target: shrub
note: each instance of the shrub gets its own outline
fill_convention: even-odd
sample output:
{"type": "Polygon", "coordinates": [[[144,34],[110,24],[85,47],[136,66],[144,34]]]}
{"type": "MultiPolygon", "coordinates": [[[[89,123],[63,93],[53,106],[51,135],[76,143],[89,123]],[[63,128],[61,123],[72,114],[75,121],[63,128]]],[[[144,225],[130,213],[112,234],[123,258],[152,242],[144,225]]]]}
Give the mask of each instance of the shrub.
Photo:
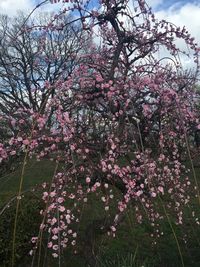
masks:
{"type": "MultiPolygon", "coordinates": [[[[41,222],[41,218],[39,212],[42,207],[41,201],[34,195],[30,193],[21,198],[17,224],[16,240],[15,245],[16,249],[15,254],[15,262],[16,266],[25,266],[20,264],[25,264],[29,261],[30,262],[31,260],[29,256],[29,252],[32,247],[31,241],[30,243],[32,237],[37,235],[39,226],[41,222]]],[[[16,201],[13,201],[9,208],[8,208],[2,213],[0,223],[0,266],[9,266],[11,262],[12,255],[13,235],[14,223],[15,219],[16,207],[16,201]]]]}

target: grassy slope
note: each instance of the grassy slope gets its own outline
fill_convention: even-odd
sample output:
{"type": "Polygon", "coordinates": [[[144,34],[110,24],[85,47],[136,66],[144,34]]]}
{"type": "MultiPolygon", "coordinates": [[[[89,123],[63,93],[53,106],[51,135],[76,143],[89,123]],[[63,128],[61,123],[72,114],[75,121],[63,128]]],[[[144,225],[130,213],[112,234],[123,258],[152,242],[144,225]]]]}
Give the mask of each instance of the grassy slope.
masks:
{"type": "MultiPolygon", "coordinates": [[[[25,173],[24,178],[22,191],[30,189],[35,186],[40,184],[43,182],[48,181],[52,178],[54,171],[55,167],[55,163],[51,162],[48,160],[44,160],[41,162],[33,161],[29,161],[25,169],[25,173]]],[[[12,196],[16,195],[19,189],[19,185],[21,174],[21,168],[18,169],[18,170],[10,174],[0,177],[0,206],[7,202],[12,196]]]]}
{"type": "MultiPolygon", "coordinates": [[[[151,267],[156,266],[170,267],[177,266],[181,266],[180,258],[175,240],[169,224],[166,218],[161,224],[161,228],[164,233],[164,236],[156,241],[157,245],[152,245],[153,241],[150,237],[151,229],[147,221],[140,225],[138,225],[135,221],[133,212],[131,210],[127,215],[126,219],[119,228],[116,238],[112,239],[106,236],[101,240],[97,241],[99,258],[110,259],[112,262],[110,266],[117,266],[117,255],[126,257],[127,253],[131,253],[136,255],[136,260],[143,262],[147,261],[151,267]]],[[[200,266],[199,247],[199,236],[200,232],[196,225],[191,221],[191,213],[186,206],[186,212],[188,215],[186,222],[182,227],[177,227],[173,225],[180,243],[183,256],[186,267],[195,267],[200,266]],[[190,240],[185,244],[182,239],[186,233],[190,240]]],[[[29,162],[26,167],[23,186],[23,190],[27,190],[36,185],[51,179],[54,171],[55,165],[51,162],[45,160],[42,162],[29,162]]],[[[20,169],[17,172],[1,178],[0,183],[0,206],[7,202],[12,196],[16,195],[18,189],[20,177],[20,169]]],[[[98,217],[102,211],[98,203],[93,198],[90,203],[86,204],[85,211],[85,218],[98,217]]],[[[61,266],[65,267],[66,266],[72,267],[79,266],[84,266],[81,256],[74,257],[71,253],[67,252],[65,257],[61,266]]],[[[82,234],[82,230],[86,224],[87,219],[83,223],[80,230],[82,234]]],[[[194,206],[197,211],[200,207],[195,203],[194,206]]],[[[48,263],[50,267],[55,265],[48,263]]],[[[196,174],[200,174],[199,169],[196,174]]]]}

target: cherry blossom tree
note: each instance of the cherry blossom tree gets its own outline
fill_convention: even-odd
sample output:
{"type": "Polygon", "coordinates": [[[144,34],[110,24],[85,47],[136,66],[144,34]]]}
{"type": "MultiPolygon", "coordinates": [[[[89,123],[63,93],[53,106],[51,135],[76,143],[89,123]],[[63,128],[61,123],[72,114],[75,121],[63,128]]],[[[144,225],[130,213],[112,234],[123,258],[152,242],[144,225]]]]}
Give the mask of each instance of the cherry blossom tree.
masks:
{"type": "MultiPolygon", "coordinates": [[[[68,16],[60,14],[58,22],[56,15],[53,19],[54,27],[50,27],[52,20],[52,13],[40,13],[40,16],[28,19],[25,14],[20,13],[18,17],[10,18],[4,15],[0,16],[0,34],[1,38],[0,47],[0,116],[5,117],[13,117],[9,122],[5,120],[1,122],[1,142],[17,134],[16,122],[25,119],[25,117],[30,115],[24,113],[22,119],[20,116],[20,109],[43,113],[46,107],[46,103],[54,96],[54,88],[49,93],[48,87],[54,85],[61,77],[64,81],[71,74],[76,65],[80,63],[77,55],[83,53],[88,45],[89,39],[81,29],[79,24],[73,25],[67,22],[71,20],[68,16]],[[67,24],[61,32],[58,28],[65,24],[67,24]],[[40,28],[36,25],[45,26],[40,28]]],[[[13,162],[22,158],[15,157],[14,160],[9,160],[1,170],[1,174],[13,169],[13,162]]],[[[26,124],[22,130],[28,134],[31,126],[31,121],[26,117],[26,124]]],[[[51,116],[49,116],[47,124],[51,124],[51,116]]]]}
{"type": "MultiPolygon", "coordinates": [[[[2,14],[0,20],[0,34],[1,38],[0,49],[0,100],[1,98],[0,110],[1,114],[10,115],[20,108],[43,112],[46,106],[47,101],[55,94],[53,89],[49,95],[46,89],[62,77],[65,81],[78,63],[77,58],[77,54],[83,52],[87,45],[86,37],[78,24],[71,27],[70,23],[60,31],[59,29],[60,25],[67,24],[70,19],[69,17],[60,15],[58,23],[55,15],[54,22],[54,27],[50,27],[52,20],[52,13],[41,13],[38,19],[36,15],[33,19],[27,20],[26,15],[20,12],[19,17],[11,18],[2,14]],[[36,25],[45,25],[39,30],[36,25]]],[[[14,120],[10,127],[13,132],[15,128],[14,120]]]]}
{"type": "Polygon", "coordinates": [[[47,207],[41,211],[42,219],[39,235],[31,240],[34,245],[33,256],[40,246],[42,234],[45,230],[49,236],[48,246],[52,251],[53,257],[60,259],[61,251],[70,246],[76,246],[76,242],[84,242],[84,252],[90,266],[95,266],[96,258],[93,249],[93,238],[96,232],[114,235],[118,226],[123,219],[128,209],[133,209],[138,223],[143,221],[144,211],[153,227],[164,217],[154,204],[158,200],[169,199],[163,208],[174,213],[178,225],[183,223],[183,206],[189,202],[192,189],[199,200],[198,184],[195,179],[195,186],[189,179],[188,170],[181,160],[183,156],[191,157],[188,136],[191,123],[197,128],[200,122],[195,109],[195,89],[199,68],[199,48],[184,26],[182,29],[164,20],[158,21],[144,0],[137,0],[132,3],[127,0],[103,0],[96,3],[94,9],[91,1],[72,0],[70,4],[66,1],[66,8],[55,16],[57,20],[65,14],[71,13],[77,15],[65,24],[60,24],[59,29],[53,22],[41,27],[51,31],[64,31],[66,26],[81,23],[81,30],[93,40],[87,51],[78,55],[80,63],[75,66],[67,77],[58,76],[52,83],[45,82],[44,86],[47,97],[44,110],[42,103],[38,111],[28,107],[20,108],[8,117],[2,115],[2,120],[12,123],[15,115],[15,131],[10,139],[0,144],[0,155],[2,163],[16,155],[24,154],[24,164],[29,158],[36,157],[38,161],[47,158],[55,162],[63,169],[55,172],[51,184],[43,183],[43,199],[47,207]],[[92,202],[94,198],[102,203],[104,217],[93,221],[86,228],[85,238],[79,240],[78,225],[82,216],[82,207],[92,202]],[[183,58],[189,56],[194,67],[189,71],[184,71],[183,58]],[[180,40],[186,44],[188,51],[182,50],[178,45],[180,40]],[[31,125],[28,130],[24,132],[25,125],[31,125]]]}

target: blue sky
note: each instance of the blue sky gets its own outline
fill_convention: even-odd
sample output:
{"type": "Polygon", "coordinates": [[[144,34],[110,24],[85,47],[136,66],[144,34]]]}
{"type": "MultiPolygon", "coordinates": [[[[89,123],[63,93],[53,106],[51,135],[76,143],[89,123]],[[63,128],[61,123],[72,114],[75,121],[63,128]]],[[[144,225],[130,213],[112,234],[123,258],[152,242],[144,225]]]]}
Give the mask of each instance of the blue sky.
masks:
{"type": "MultiPolygon", "coordinates": [[[[200,0],[146,0],[149,6],[153,8],[156,18],[160,19],[164,19],[175,24],[176,25],[181,27],[186,26],[186,28],[195,39],[200,48],[200,0]]],[[[13,16],[17,14],[17,10],[21,10],[27,12],[32,11],[35,6],[44,0],[0,0],[0,13],[8,14],[9,16],[13,16]]],[[[63,6],[61,2],[60,4],[53,4],[55,5],[49,4],[44,6],[42,11],[53,11],[63,6]]],[[[186,68],[191,68],[191,60],[187,58],[183,58],[183,63],[186,68]]],[[[179,47],[185,49],[185,47],[183,48],[181,43],[178,43],[179,47]]],[[[92,0],[94,4],[97,0],[92,0]]],[[[131,3],[134,0],[130,0],[131,3]]],[[[62,0],[59,1],[62,2],[62,0]]]]}
{"type": "MultiPolygon", "coordinates": [[[[16,10],[20,8],[23,9],[25,9],[29,7],[33,7],[39,3],[40,3],[44,0],[0,0],[0,10],[6,11],[6,13],[10,13],[12,14],[16,12],[13,10],[16,10]]],[[[147,0],[147,1],[151,7],[152,5],[155,11],[162,10],[170,9],[171,8],[177,6],[178,9],[180,9],[180,7],[188,4],[197,5],[200,1],[196,0],[147,0]]],[[[53,6],[55,7],[56,5],[59,6],[63,6],[62,1],[63,0],[60,0],[61,4],[57,4],[53,6]]],[[[93,2],[97,2],[97,0],[92,0],[93,2]]],[[[52,4],[47,5],[50,7],[51,5],[52,4]]]]}
{"type": "Polygon", "coordinates": [[[156,10],[160,10],[167,9],[173,6],[177,6],[177,8],[185,5],[189,3],[192,4],[194,4],[198,2],[194,0],[166,0],[164,1],[149,1],[152,2],[160,2],[160,4],[156,5],[155,11],[156,10]]]}
{"type": "MultiPolygon", "coordinates": [[[[180,7],[189,3],[192,4],[197,5],[199,1],[197,0],[147,0],[147,1],[151,7],[152,5],[155,11],[160,10],[167,9],[173,6],[174,7],[176,6],[180,8],[180,7]]],[[[32,4],[37,4],[42,2],[42,0],[25,0],[28,2],[32,2],[32,4]]],[[[8,1],[9,3],[9,0],[0,0],[1,1],[8,1]]],[[[62,0],[59,1],[62,2],[62,0]]],[[[95,0],[92,1],[95,2],[95,0]]]]}
{"type": "MultiPolygon", "coordinates": [[[[165,19],[173,23],[178,26],[186,26],[191,34],[193,35],[200,44],[200,0],[146,0],[150,7],[152,6],[157,18],[165,19]]],[[[15,15],[19,9],[26,11],[30,11],[34,8],[36,4],[40,3],[44,0],[0,0],[0,12],[5,13],[11,16],[15,15]]],[[[49,4],[44,6],[42,10],[48,10],[52,11],[64,5],[61,2],[60,4],[53,4],[55,5],[49,4]]],[[[95,3],[98,0],[91,0],[95,3]]],[[[62,0],[59,1],[62,2],[62,0]]]]}

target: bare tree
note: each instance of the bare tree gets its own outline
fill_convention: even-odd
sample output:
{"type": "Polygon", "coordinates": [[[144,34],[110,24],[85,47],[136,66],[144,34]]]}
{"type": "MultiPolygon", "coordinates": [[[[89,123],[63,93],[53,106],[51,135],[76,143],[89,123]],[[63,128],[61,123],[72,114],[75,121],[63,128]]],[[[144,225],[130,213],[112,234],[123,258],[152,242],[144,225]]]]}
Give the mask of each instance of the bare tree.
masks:
{"type": "Polygon", "coordinates": [[[85,40],[78,24],[70,24],[66,27],[69,17],[63,16],[58,19],[55,17],[53,27],[38,27],[35,25],[48,25],[48,20],[52,19],[52,14],[40,15],[40,22],[35,19],[26,21],[26,16],[21,13],[19,17],[12,19],[6,16],[0,16],[0,112],[4,114],[8,114],[12,113],[19,108],[26,109],[33,109],[33,111],[39,111],[44,110],[47,102],[54,95],[54,89],[50,94],[48,88],[52,86],[58,79],[66,80],[79,61],[78,56],[81,51],[85,49],[86,43],[78,40],[85,40]]]}

